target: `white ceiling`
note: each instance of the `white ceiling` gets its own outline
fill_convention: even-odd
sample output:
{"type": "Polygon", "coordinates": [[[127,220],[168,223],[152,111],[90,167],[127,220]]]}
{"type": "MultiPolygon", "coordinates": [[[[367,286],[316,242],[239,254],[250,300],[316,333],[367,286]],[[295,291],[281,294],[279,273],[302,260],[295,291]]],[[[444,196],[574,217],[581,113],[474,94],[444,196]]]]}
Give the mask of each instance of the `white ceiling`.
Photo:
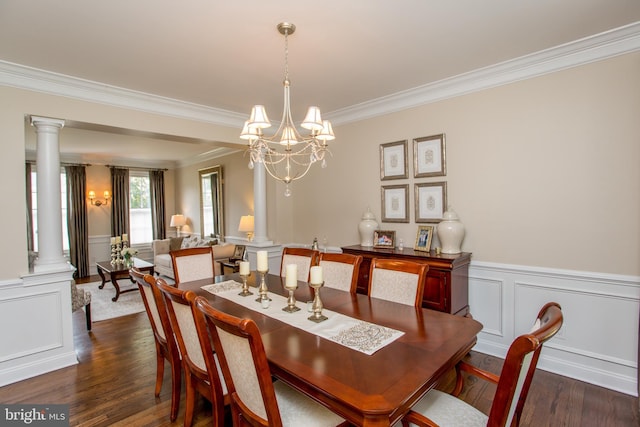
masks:
{"type": "MultiPolygon", "coordinates": [[[[294,22],[298,29],[289,39],[289,62],[294,120],[301,120],[309,104],[318,105],[325,115],[332,116],[355,106],[564,44],[640,21],[640,0],[453,0],[327,0],[316,2],[293,0],[182,0],[114,0],[103,2],[80,0],[33,1],[1,0],[0,5],[0,60],[90,81],[247,115],[253,104],[265,104],[272,120],[278,120],[282,107],[282,82],[284,71],[284,39],[275,28],[280,21],[294,22]]],[[[181,160],[212,149],[214,145],[180,141],[155,151],[158,157],[181,160]]]]}

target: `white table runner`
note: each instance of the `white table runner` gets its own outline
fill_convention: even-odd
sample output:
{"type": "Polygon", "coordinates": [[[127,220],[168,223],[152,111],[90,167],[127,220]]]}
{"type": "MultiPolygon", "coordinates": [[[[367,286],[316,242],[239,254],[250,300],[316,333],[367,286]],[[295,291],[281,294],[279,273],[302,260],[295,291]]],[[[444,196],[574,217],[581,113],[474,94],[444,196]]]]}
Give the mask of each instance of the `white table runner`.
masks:
{"type": "Polygon", "coordinates": [[[370,355],[399,338],[404,332],[349,317],[323,308],[322,314],[329,319],[318,323],[308,320],[312,313],[307,311],[306,303],[297,301],[296,306],[301,310],[293,313],[286,312],[282,310],[287,304],[287,298],[277,294],[269,293],[268,295],[272,300],[268,308],[262,308],[261,303],[254,301],[257,297],[257,290],[252,288],[254,295],[243,297],[238,294],[242,287],[241,283],[232,280],[203,286],[202,289],[245,307],[281,321],[295,327],[332,341],[357,351],[370,355]]]}

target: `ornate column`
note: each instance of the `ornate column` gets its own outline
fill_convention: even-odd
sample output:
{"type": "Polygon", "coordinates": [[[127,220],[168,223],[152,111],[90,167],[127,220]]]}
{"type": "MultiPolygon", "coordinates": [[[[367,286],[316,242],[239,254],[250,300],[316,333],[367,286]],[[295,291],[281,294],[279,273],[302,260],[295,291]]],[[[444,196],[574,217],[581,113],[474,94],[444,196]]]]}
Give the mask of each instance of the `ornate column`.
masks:
{"type": "Polygon", "coordinates": [[[37,190],[38,258],[34,264],[34,272],[43,272],[69,269],[69,265],[64,256],[62,240],[61,195],[60,170],[59,139],[59,130],[65,125],[63,120],[31,116],[31,124],[36,128],[37,140],[37,190]]]}

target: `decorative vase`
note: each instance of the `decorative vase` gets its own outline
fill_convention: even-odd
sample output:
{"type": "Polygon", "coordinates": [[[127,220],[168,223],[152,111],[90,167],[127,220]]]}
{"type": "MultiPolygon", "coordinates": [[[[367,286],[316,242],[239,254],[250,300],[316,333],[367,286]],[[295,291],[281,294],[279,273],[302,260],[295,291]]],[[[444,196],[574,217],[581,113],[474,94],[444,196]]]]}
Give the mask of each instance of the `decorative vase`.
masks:
{"type": "Polygon", "coordinates": [[[358,228],[360,236],[360,245],[365,247],[369,247],[373,246],[373,237],[374,231],[378,228],[378,224],[375,219],[375,215],[370,211],[370,208],[367,208],[367,211],[363,214],[361,222],[359,224],[358,228]]]}
{"type": "Polygon", "coordinates": [[[132,268],[134,266],[134,262],[132,257],[125,257],[124,262],[125,260],[125,266],[128,268],[132,268]]]}
{"type": "Polygon", "coordinates": [[[459,220],[459,218],[455,211],[449,207],[443,214],[443,220],[437,225],[437,234],[442,247],[441,252],[445,254],[457,254],[461,252],[461,244],[465,235],[465,229],[463,224],[459,220]]]}

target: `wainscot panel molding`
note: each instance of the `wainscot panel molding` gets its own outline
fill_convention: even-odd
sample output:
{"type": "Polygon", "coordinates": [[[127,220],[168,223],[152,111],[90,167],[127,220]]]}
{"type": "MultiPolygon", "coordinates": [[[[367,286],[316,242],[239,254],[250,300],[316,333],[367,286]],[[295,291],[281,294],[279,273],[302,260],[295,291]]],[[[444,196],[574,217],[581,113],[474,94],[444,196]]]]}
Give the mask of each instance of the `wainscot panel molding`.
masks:
{"type": "Polygon", "coordinates": [[[544,303],[554,301],[562,305],[565,323],[559,333],[545,345],[538,365],[541,369],[635,396],[639,393],[637,383],[638,325],[640,298],[640,277],[616,275],[612,274],[553,269],[472,261],[469,274],[469,302],[472,316],[484,325],[474,350],[499,357],[504,358],[508,347],[515,337],[530,330],[537,313],[544,303]]]}
{"type": "Polygon", "coordinates": [[[71,282],[74,268],[70,266],[63,271],[29,274],[20,279],[0,282],[0,324],[12,326],[0,328],[0,342],[5,343],[0,349],[0,386],[6,385],[78,363],[76,357],[73,339],[71,292],[71,282]]]}

